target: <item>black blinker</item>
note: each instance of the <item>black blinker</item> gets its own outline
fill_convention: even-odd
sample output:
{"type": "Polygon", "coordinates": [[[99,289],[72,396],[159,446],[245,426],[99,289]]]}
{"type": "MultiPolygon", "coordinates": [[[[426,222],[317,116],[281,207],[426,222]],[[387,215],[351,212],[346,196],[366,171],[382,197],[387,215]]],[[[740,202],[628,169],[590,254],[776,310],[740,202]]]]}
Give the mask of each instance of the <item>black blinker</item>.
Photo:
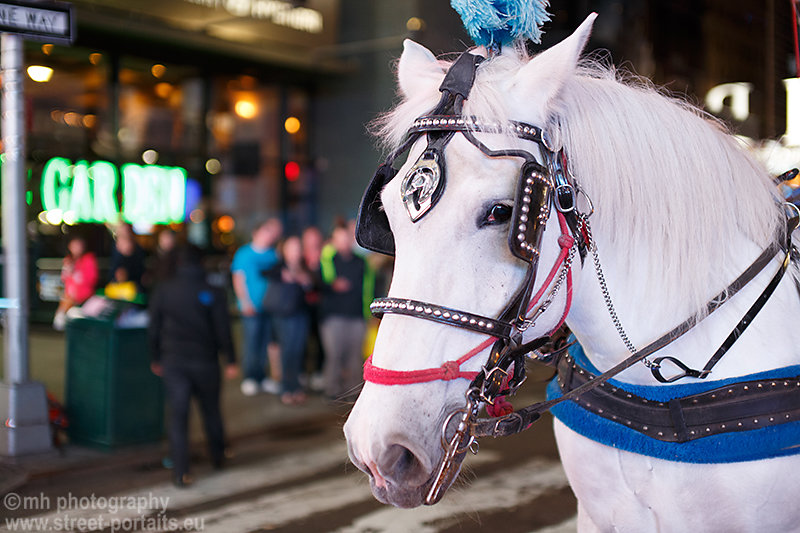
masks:
{"type": "Polygon", "coordinates": [[[538,256],[545,225],[549,214],[552,186],[547,177],[547,170],[537,163],[530,161],[523,166],[518,182],[509,236],[509,247],[515,256],[531,264],[535,267],[538,260],[538,256]]]}
{"type": "Polygon", "coordinates": [[[371,251],[388,255],[395,255],[395,244],[387,216],[383,207],[380,195],[386,184],[393,179],[398,172],[389,162],[380,166],[369,184],[362,198],[356,225],[356,240],[360,246],[371,251]]]}

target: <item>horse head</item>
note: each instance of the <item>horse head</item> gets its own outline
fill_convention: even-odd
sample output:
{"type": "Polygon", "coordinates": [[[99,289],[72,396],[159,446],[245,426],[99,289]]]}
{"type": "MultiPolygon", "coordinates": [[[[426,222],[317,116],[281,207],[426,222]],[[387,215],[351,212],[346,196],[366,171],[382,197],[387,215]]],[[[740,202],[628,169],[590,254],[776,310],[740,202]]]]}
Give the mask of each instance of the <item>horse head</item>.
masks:
{"type": "MultiPolygon", "coordinates": [[[[457,419],[443,430],[447,417],[464,406],[470,375],[479,372],[495,340],[482,317],[502,317],[535,270],[536,262],[522,262],[513,247],[518,231],[529,219],[521,213],[524,224],[511,219],[521,206],[516,194],[526,162],[513,154],[487,158],[490,151],[515,151],[533,156],[528,163],[547,172],[547,140],[538,143],[523,135],[515,135],[504,126],[474,131],[472,140],[458,131],[448,138],[433,171],[423,160],[427,149],[443,134],[419,134],[398,174],[381,187],[379,199],[393,237],[395,268],[388,297],[420,303],[415,312],[438,316],[439,320],[420,320],[418,316],[388,313],[381,322],[370,364],[384,371],[404,373],[430,369],[439,371],[435,380],[398,385],[368,379],[344,427],[352,463],[369,475],[372,491],[378,500],[404,508],[424,504],[445,451],[442,444],[456,429],[457,419]],[[473,324],[474,328],[447,327],[444,318],[473,324]],[[435,179],[444,180],[434,195],[435,179]]],[[[578,58],[588,38],[595,15],[591,16],[567,39],[530,59],[524,52],[510,48],[477,66],[469,96],[462,103],[461,115],[485,124],[529,124],[541,127],[545,136],[565,82],[575,73],[578,58]]],[[[384,121],[383,135],[399,145],[416,119],[433,111],[441,97],[439,89],[451,64],[440,61],[423,46],[407,40],[398,67],[398,82],[403,101],[384,121]]],[[[548,334],[564,319],[568,292],[562,289],[519,341],[523,342],[548,334]]],[[[552,222],[545,225],[535,254],[543,272],[558,262],[564,228],[552,222]]],[[[540,290],[546,281],[542,272],[528,289],[532,294],[540,290]]],[[[464,454],[459,454],[452,467],[457,469],[464,454]]],[[[484,55],[481,47],[470,53],[484,55]]]]}

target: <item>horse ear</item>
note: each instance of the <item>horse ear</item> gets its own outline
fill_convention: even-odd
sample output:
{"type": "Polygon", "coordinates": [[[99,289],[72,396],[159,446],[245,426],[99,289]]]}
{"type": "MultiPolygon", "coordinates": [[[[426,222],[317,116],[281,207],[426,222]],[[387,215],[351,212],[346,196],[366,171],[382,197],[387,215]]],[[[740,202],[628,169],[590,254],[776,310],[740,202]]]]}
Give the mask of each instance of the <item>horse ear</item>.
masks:
{"type": "Polygon", "coordinates": [[[444,72],[433,53],[425,47],[407,38],[404,42],[404,49],[398,64],[398,84],[402,95],[408,97],[414,93],[428,89],[432,86],[438,87],[441,82],[444,72]]]}
{"type": "Polygon", "coordinates": [[[542,109],[555,97],[575,70],[579,57],[589,38],[593,24],[597,14],[591,13],[573,34],[559,43],[535,56],[529,63],[520,69],[516,75],[515,84],[523,89],[525,94],[541,101],[542,109]]]}

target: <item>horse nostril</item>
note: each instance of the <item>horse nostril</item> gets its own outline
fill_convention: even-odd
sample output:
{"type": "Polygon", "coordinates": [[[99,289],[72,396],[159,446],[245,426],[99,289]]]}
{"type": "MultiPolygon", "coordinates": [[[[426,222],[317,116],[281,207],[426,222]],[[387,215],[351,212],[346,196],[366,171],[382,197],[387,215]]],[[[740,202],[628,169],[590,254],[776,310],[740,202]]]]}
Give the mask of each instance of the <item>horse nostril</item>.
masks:
{"type": "Polygon", "coordinates": [[[409,487],[415,487],[423,485],[429,478],[430,474],[422,463],[412,451],[401,445],[396,444],[390,446],[382,453],[377,462],[377,468],[384,478],[396,485],[403,485],[409,487]]]}

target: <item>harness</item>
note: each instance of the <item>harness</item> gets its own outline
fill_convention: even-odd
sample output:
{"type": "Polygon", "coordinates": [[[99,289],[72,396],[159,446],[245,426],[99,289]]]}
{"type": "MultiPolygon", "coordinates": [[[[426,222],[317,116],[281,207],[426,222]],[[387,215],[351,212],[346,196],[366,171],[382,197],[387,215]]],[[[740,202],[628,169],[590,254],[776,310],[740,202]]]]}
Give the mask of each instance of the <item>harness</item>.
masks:
{"type": "MultiPolygon", "coordinates": [[[[487,335],[487,339],[455,361],[448,361],[438,368],[398,372],[373,366],[371,356],[364,365],[364,380],[379,384],[396,385],[442,380],[471,379],[464,407],[449,414],[442,427],[443,458],[426,499],[426,504],[437,503],[458,472],[460,460],[467,450],[477,451],[477,437],[512,435],[530,427],[544,412],[565,401],[582,399],[586,393],[603,394],[606,381],[640,361],[647,365],[657,380],[667,383],[686,377],[705,378],[767,301],[790,264],[792,231],[797,227],[798,216],[788,222],[785,242],[769,246],[737,279],[707,305],[706,317],[754,278],[782,251],[785,258],[772,281],[702,370],[693,370],[671,355],[651,360],[647,358],[693,328],[699,320],[691,317],[660,338],[638,351],[629,340],[617,318],[605,281],[589,223],[591,202],[568,171],[566,154],[561,150],[554,150],[543,131],[534,125],[513,121],[506,124],[488,124],[462,114],[463,101],[467,99],[482,58],[465,52],[452,64],[440,88],[441,100],[432,113],[418,118],[409,129],[406,140],[381,164],[363,196],[355,235],[361,247],[394,256],[394,238],[380,199],[381,190],[398,174],[392,163],[425,134],[429,144],[402,180],[400,193],[412,222],[417,223],[437,204],[446,187],[444,150],[453,137],[460,134],[489,158],[521,158],[508,239],[511,253],[527,265],[524,281],[499,316],[494,318],[418,300],[391,297],[376,299],[370,308],[377,317],[392,313],[433,321],[487,335]],[[571,306],[571,268],[576,251],[582,261],[590,251],[608,310],[631,355],[608,371],[583,380],[571,378],[558,396],[501,416],[502,397],[515,393],[525,379],[525,357],[548,342],[557,327],[545,336],[523,343],[523,334],[545,311],[563,286],[567,286],[565,309],[558,326],[562,324],[571,306]],[[544,229],[554,207],[561,232],[559,256],[538,292],[533,295],[544,229]],[[475,137],[475,132],[508,133],[539,144],[540,160],[529,151],[518,149],[491,150],[475,137]],[[490,356],[479,372],[462,372],[461,365],[491,346],[490,356]],[[589,213],[580,212],[576,200],[581,193],[587,198],[589,213]],[[493,418],[478,419],[478,412],[483,402],[493,418]]],[[[558,368],[559,357],[537,354],[538,361],[558,368]]]]}

